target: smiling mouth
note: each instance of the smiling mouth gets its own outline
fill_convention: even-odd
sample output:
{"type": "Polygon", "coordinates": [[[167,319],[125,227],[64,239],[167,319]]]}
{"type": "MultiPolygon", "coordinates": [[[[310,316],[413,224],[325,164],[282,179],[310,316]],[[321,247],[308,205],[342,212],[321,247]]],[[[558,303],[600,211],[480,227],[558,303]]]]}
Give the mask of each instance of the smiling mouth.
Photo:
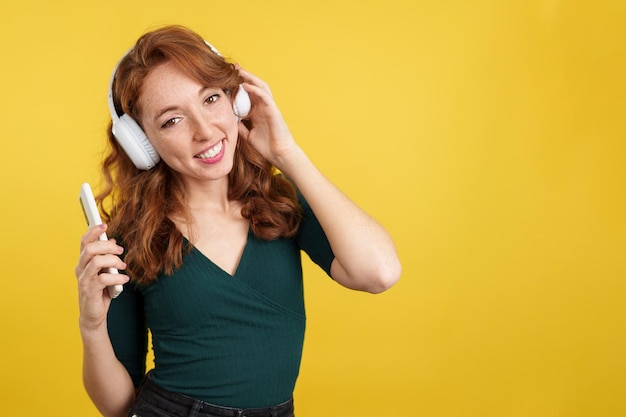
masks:
{"type": "Polygon", "coordinates": [[[223,139],[216,144],[216,145],[204,152],[196,155],[194,156],[195,158],[204,159],[209,159],[214,157],[219,154],[222,150],[223,146],[223,139]]]}

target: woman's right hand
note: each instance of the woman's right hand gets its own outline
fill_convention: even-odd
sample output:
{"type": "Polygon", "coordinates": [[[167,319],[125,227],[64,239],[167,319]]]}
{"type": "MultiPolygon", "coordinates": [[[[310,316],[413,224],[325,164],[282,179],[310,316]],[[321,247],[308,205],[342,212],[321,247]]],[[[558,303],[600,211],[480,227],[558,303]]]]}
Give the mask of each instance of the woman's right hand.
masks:
{"type": "Polygon", "coordinates": [[[123,252],[123,248],[113,239],[106,241],[97,238],[106,231],[107,226],[103,224],[91,228],[82,236],[80,248],[80,256],[75,271],[78,282],[78,287],[80,318],[79,322],[81,331],[94,331],[106,329],[106,319],[111,300],[107,290],[110,285],[124,284],[129,281],[129,276],[122,274],[110,274],[102,271],[106,268],[116,268],[123,271],[127,266],[119,257],[123,252]]]}

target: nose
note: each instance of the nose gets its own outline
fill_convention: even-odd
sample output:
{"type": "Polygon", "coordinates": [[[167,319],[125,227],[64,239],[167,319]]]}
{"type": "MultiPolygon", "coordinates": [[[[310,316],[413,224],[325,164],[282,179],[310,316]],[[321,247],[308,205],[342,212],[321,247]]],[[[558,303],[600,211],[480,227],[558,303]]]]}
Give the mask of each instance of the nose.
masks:
{"type": "Polygon", "coordinates": [[[197,141],[210,141],[215,134],[217,128],[213,122],[205,115],[198,113],[192,117],[192,130],[193,139],[197,141]]]}

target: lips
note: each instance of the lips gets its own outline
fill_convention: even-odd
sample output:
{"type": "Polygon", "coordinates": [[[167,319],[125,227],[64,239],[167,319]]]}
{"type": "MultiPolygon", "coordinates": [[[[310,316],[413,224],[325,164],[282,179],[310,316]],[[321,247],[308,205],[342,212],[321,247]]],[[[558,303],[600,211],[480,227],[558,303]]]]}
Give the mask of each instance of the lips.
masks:
{"type": "Polygon", "coordinates": [[[223,140],[222,140],[217,143],[217,144],[210,148],[194,156],[195,158],[204,159],[210,159],[214,158],[222,152],[224,145],[223,140]]]}

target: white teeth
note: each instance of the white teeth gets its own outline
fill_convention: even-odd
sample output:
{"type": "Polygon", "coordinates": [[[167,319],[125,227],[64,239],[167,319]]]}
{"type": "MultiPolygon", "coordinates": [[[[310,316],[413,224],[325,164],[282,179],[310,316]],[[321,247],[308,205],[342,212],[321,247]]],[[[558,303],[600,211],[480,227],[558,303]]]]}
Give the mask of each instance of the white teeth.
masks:
{"type": "Polygon", "coordinates": [[[223,145],[223,141],[220,141],[213,147],[207,151],[201,154],[195,156],[201,159],[207,159],[215,157],[215,156],[221,152],[223,145]]]}

